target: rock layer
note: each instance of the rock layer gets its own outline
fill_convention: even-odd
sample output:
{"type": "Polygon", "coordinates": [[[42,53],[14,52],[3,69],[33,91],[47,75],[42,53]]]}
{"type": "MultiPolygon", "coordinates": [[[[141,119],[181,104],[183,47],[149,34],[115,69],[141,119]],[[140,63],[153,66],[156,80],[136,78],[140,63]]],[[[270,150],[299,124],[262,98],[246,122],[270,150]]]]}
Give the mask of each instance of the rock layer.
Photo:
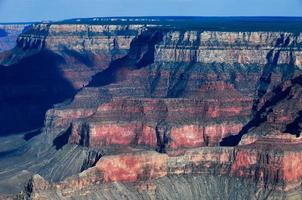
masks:
{"type": "MultiPolygon", "coordinates": [[[[296,143],[290,143],[284,144],[283,148],[267,148],[267,143],[260,142],[250,146],[244,146],[237,148],[204,148],[188,150],[181,152],[169,152],[169,155],[150,152],[135,152],[111,156],[106,156],[99,160],[95,167],[88,170],[77,176],[72,177],[60,183],[54,184],[47,184],[47,188],[39,186],[36,191],[32,193],[34,199],[49,195],[58,196],[63,199],[74,198],[85,198],[92,199],[94,194],[102,191],[101,187],[112,182],[118,182],[123,184],[136,183],[130,186],[133,193],[147,191],[151,196],[153,191],[158,196],[160,192],[160,187],[165,187],[157,182],[167,177],[195,177],[193,184],[198,184],[197,177],[202,176],[237,177],[237,181],[246,180],[255,183],[254,187],[259,191],[251,195],[248,199],[267,198],[268,191],[274,191],[273,195],[269,195],[273,200],[278,194],[280,198],[284,198],[288,195],[295,192],[301,183],[301,175],[298,170],[292,170],[293,168],[297,169],[301,158],[300,148],[302,147],[300,138],[296,143]],[[256,145],[259,149],[254,149],[256,145]]],[[[216,187],[212,183],[208,183],[210,187],[216,187]]],[[[192,195],[189,191],[186,195],[192,195]]],[[[144,199],[149,197],[140,197],[144,199]]]]}
{"type": "MultiPolygon", "coordinates": [[[[149,25],[145,23],[118,24],[38,24],[19,36],[16,48],[1,56],[2,68],[5,72],[3,86],[0,91],[13,99],[18,95],[24,98],[31,96],[43,97],[34,100],[46,102],[41,88],[47,86],[46,99],[61,97],[48,102],[42,109],[34,107],[43,116],[44,126],[39,135],[33,135],[27,145],[19,147],[16,152],[20,154],[34,155],[35,162],[40,159],[44,162],[40,165],[34,164],[29,168],[35,173],[40,173],[44,178],[35,174],[20,197],[64,199],[74,198],[91,199],[95,198],[110,199],[118,198],[117,188],[123,188],[118,192],[127,194],[130,199],[168,199],[174,197],[182,199],[182,188],[192,191],[183,193],[193,198],[216,199],[231,198],[230,192],[234,193],[231,199],[285,199],[293,196],[299,198],[302,175],[299,171],[301,144],[300,138],[301,128],[301,48],[302,40],[301,33],[268,31],[222,31],[185,28],[162,25],[149,25]],[[21,81],[10,82],[12,76],[19,80],[24,65],[36,72],[29,76],[20,90],[21,81]],[[207,177],[211,180],[208,188],[211,193],[207,193],[204,184],[207,177]],[[37,59],[45,54],[53,63],[37,59]],[[243,189],[244,195],[234,191],[235,185],[243,189]],[[46,71],[55,68],[56,76],[46,71]],[[33,76],[41,79],[33,81],[33,76]],[[45,82],[39,84],[42,78],[45,82]],[[175,194],[168,194],[175,190],[175,194]]],[[[3,176],[8,177],[20,168],[9,170],[5,165],[3,176]]],[[[33,104],[19,105],[31,112],[33,104]]],[[[28,163],[32,163],[33,158],[27,158],[28,163]]],[[[4,155],[15,155],[14,151],[4,155]]],[[[41,127],[41,121],[34,126],[41,127]]],[[[11,116],[19,116],[17,111],[11,116]]],[[[8,102],[5,98],[2,102],[8,102]]]]}
{"type": "Polygon", "coordinates": [[[0,118],[0,123],[5,125],[0,128],[0,135],[5,135],[14,134],[20,132],[32,132],[42,128],[46,111],[54,105],[72,97],[76,91],[88,84],[92,76],[108,67],[110,60],[125,56],[130,47],[130,41],[139,33],[143,26],[83,26],[36,24],[29,29],[27,29],[18,37],[16,47],[9,51],[5,52],[0,55],[1,73],[1,86],[0,91],[1,95],[0,106],[1,111],[0,118]]]}
{"type": "Polygon", "coordinates": [[[23,31],[29,28],[30,25],[28,24],[0,24],[0,52],[3,52],[12,49],[16,46],[17,39],[18,37],[22,32],[23,31]]]}

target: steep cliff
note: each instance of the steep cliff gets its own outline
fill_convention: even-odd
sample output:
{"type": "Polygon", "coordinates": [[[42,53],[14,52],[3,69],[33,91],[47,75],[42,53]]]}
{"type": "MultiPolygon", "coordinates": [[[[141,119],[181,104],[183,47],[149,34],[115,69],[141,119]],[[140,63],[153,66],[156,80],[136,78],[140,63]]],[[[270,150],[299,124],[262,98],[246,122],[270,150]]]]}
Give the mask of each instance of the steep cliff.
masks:
{"type": "MultiPolygon", "coordinates": [[[[283,143],[283,147],[266,146],[271,141],[259,142],[255,145],[247,146],[236,148],[215,147],[207,148],[199,148],[166,154],[144,151],[136,151],[129,153],[103,157],[97,162],[96,167],[91,168],[76,176],[71,177],[59,183],[51,184],[42,179],[45,184],[41,184],[34,177],[30,184],[38,183],[31,194],[31,198],[36,199],[44,197],[53,197],[53,199],[67,199],[71,198],[82,199],[90,199],[97,198],[104,199],[119,198],[146,199],[157,197],[154,199],[183,199],[187,197],[191,199],[211,199],[215,198],[220,199],[230,198],[235,199],[291,199],[300,198],[300,194],[301,174],[299,168],[299,164],[301,157],[301,139],[289,142],[283,143]],[[240,190],[235,190],[241,183],[240,190]],[[175,193],[170,194],[173,189],[175,193]],[[120,187],[118,190],[114,187],[120,187]],[[182,190],[185,186],[186,190],[182,190]]],[[[281,142],[280,139],[274,142],[281,142]]]]}
{"type": "MultiPolygon", "coordinates": [[[[109,24],[37,24],[18,38],[17,47],[0,58],[2,63],[6,65],[2,91],[13,98],[21,94],[26,97],[38,95],[37,102],[48,103],[39,111],[41,120],[38,127],[44,125],[39,134],[29,134],[30,140],[12,151],[5,151],[1,159],[7,163],[0,165],[3,180],[16,176],[19,171],[24,169],[41,175],[34,175],[21,194],[19,198],[86,199],[182,199],[186,196],[190,199],[278,199],[301,198],[301,186],[302,175],[299,171],[301,159],[301,119],[302,33],[290,31],[245,30],[239,31],[208,30],[203,28],[174,26],[165,24],[131,23],[120,25],[113,23],[109,24]],[[26,79],[20,79],[20,73],[28,75],[26,79]],[[38,90],[45,87],[50,89],[38,90]]],[[[22,107],[30,110],[33,103],[29,102],[22,107]]]]}
{"type": "Polygon", "coordinates": [[[223,32],[171,31],[154,29],[150,32],[144,33],[134,40],[128,55],[111,63],[107,69],[95,76],[89,86],[78,93],[70,104],[49,111],[48,117],[53,119],[47,128],[68,127],[71,122],[72,133],[69,142],[79,144],[81,140],[87,140],[86,146],[96,148],[113,145],[146,145],[153,148],[159,145],[174,149],[186,147],[217,146],[225,137],[238,134],[242,129],[254,116],[260,100],[267,94],[276,90],[277,85],[295,78],[301,73],[299,59],[301,40],[301,35],[294,36],[289,33],[235,33],[223,32]],[[72,115],[71,111],[78,110],[84,110],[87,106],[91,112],[87,115],[72,115]],[[159,40],[151,47],[144,48],[140,41],[159,40]],[[151,50],[155,58],[152,62],[143,60],[151,50]],[[94,99],[97,92],[101,97],[97,103],[94,99]],[[222,53],[216,54],[216,49],[220,47],[222,53]],[[153,39],[158,37],[160,31],[161,39],[153,39]],[[83,134],[83,126],[85,126],[85,134],[83,134]],[[140,64],[146,62],[146,66],[140,64]],[[216,40],[210,38],[215,36],[216,40]],[[288,54],[292,56],[283,56],[288,54]]]}
{"type": "Polygon", "coordinates": [[[76,91],[87,85],[93,75],[101,71],[107,67],[111,61],[123,56],[127,54],[131,40],[145,27],[132,25],[126,26],[115,26],[65,25],[35,24],[32,28],[25,31],[18,37],[16,47],[9,51],[5,52],[0,55],[0,62],[2,66],[0,67],[1,85],[0,91],[1,95],[0,106],[0,123],[4,125],[0,129],[0,135],[6,135],[24,132],[31,132],[32,134],[43,126],[45,112],[54,105],[72,97],[76,91]]]}
{"type": "Polygon", "coordinates": [[[0,24],[0,52],[6,51],[12,49],[16,46],[17,39],[20,34],[24,31],[29,28],[30,25],[28,24],[0,24]]]}

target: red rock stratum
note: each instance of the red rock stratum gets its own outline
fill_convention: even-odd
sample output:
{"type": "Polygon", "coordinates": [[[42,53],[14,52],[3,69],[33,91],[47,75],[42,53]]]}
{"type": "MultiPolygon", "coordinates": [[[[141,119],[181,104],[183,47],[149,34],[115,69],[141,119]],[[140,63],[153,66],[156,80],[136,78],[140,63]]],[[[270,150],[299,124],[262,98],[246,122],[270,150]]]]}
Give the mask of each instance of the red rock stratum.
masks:
{"type": "Polygon", "coordinates": [[[193,27],[166,26],[162,24],[143,23],[111,24],[86,24],[76,23],[36,24],[19,36],[15,48],[0,56],[3,72],[0,91],[5,98],[0,99],[4,114],[0,114],[0,119],[7,124],[2,127],[3,133],[39,129],[38,133],[26,134],[28,142],[18,147],[16,151],[4,152],[7,162],[0,166],[4,180],[15,180],[21,170],[27,169],[21,175],[30,174],[30,179],[20,194],[19,198],[44,199],[253,199],[301,199],[301,188],[302,174],[300,164],[302,160],[302,141],[300,137],[302,125],[302,34],[290,31],[244,30],[205,30],[193,27]],[[19,164],[10,170],[10,165],[17,157],[25,159],[24,165],[19,164]],[[7,99],[14,99],[6,105],[21,108],[12,111],[3,106],[7,99]],[[19,120],[18,130],[5,115],[19,120]],[[33,101],[18,103],[18,98],[31,97],[33,101]],[[34,113],[38,116],[39,121],[32,121],[34,113]],[[20,74],[26,75],[27,79],[20,79],[20,74]]]}

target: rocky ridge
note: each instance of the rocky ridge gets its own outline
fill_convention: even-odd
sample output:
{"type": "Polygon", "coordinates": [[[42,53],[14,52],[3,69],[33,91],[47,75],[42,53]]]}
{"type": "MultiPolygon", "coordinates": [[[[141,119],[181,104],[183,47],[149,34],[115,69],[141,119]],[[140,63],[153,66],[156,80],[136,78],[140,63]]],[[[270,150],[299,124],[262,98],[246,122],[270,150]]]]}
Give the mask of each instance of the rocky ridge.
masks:
{"type": "Polygon", "coordinates": [[[44,160],[42,156],[55,152],[53,159],[59,161],[66,171],[64,175],[59,172],[62,168],[52,161],[41,166],[30,167],[32,171],[44,176],[34,175],[21,196],[35,199],[48,198],[58,199],[129,198],[136,199],[169,198],[166,193],[176,187],[175,199],[183,199],[180,191],[187,187],[182,184],[187,182],[190,186],[184,194],[192,195],[192,199],[213,199],[216,194],[220,194],[217,199],[231,198],[229,193],[233,193],[233,199],[285,199],[301,197],[300,191],[301,177],[299,167],[301,142],[299,137],[301,130],[301,50],[302,38],[300,33],[282,32],[233,32],[194,30],[184,30],[170,27],[139,25],[110,25],[40,24],[18,38],[18,46],[10,53],[15,56],[5,56],[1,61],[6,65],[12,65],[46,50],[61,56],[66,63],[58,66],[59,70],[75,89],[81,89],[70,100],[55,106],[46,113],[42,133],[31,139],[26,147],[26,154],[35,155],[35,160],[44,160]],[[81,55],[89,53],[93,54],[95,71],[91,73],[86,72],[89,67],[81,55]],[[235,193],[233,187],[227,187],[228,183],[241,186],[244,194],[235,193]],[[210,184],[210,193],[206,193],[204,184],[207,179],[210,184]],[[78,71],[81,65],[85,70],[78,71]],[[43,146],[39,146],[43,137],[43,146]],[[174,180],[176,185],[171,185],[174,180]]]}

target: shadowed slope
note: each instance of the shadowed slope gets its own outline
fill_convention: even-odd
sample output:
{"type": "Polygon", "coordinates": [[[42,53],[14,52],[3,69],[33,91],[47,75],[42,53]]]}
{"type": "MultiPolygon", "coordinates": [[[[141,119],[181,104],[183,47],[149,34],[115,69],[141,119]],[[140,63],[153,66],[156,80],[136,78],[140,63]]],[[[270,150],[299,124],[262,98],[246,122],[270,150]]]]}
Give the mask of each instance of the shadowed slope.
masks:
{"type": "Polygon", "coordinates": [[[150,30],[143,33],[133,40],[131,44],[129,53],[125,57],[112,61],[107,69],[95,75],[91,81],[88,86],[93,87],[97,87],[107,85],[111,83],[114,83],[118,81],[125,80],[127,76],[127,70],[135,70],[153,63],[154,61],[154,55],[155,45],[161,41],[163,36],[163,32],[150,30]]]}
{"type": "Polygon", "coordinates": [[[44,50],[37,54],[22,60],[16,64],[8,67],[1,66],[0,71],[0,91],[1,95],[0,100],[0,136],[29,131],[35,129],[41,128],[43,124],[45,112],[55,104],[63,101],[68,98],[72,97],[75,91],[71,85],[63,76],[57,66],[65,61],[63,58],[50,51],[44,50]]]}

